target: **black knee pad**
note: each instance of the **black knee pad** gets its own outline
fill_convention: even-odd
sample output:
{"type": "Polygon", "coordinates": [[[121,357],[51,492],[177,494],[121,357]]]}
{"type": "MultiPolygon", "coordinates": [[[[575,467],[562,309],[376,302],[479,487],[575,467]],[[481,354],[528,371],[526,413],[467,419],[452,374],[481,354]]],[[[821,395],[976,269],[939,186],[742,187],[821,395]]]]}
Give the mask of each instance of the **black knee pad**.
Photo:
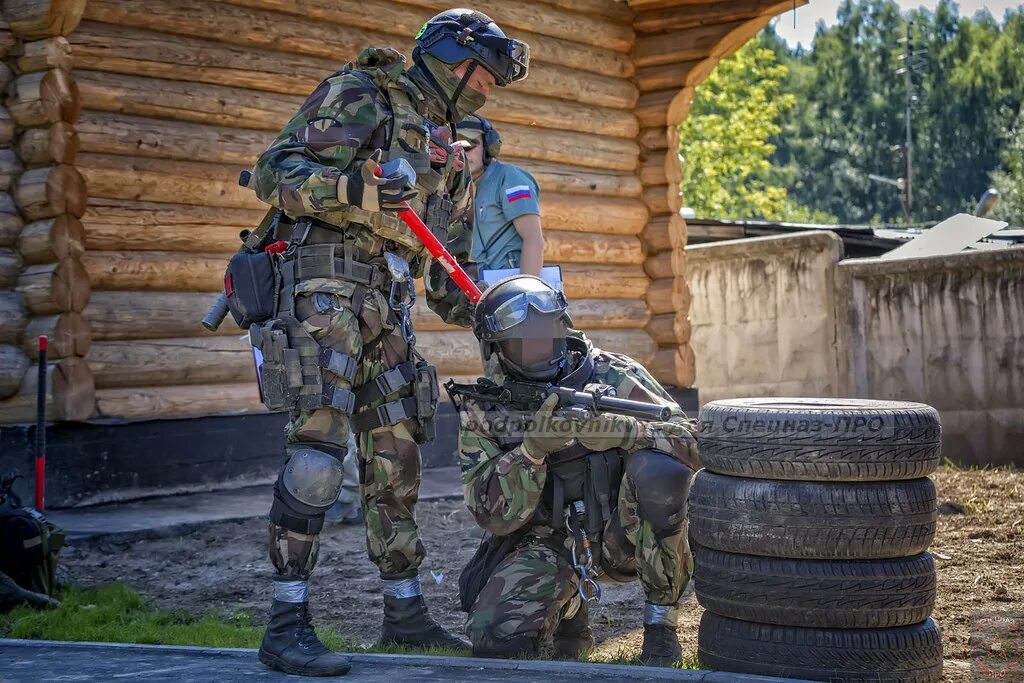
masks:
{"type": "Polygon", "coordinates": [[[685,518],[687,499],[694,471],[668,454],[652,450],[642,450],[634,453],[628,459],[626,471],[632,482],[636,493],[640,517],[651,523],[658,531],[669,532],[679,528],[685,518]]]}
{"type": "Polygon", "coordinates": [[[286,449],[290,457],[279,475],[274,488],[274,498],[269,517],[271,522],[290,530],[306,534],[319,533],[323,526],[325,512],[336,501],[342,485],[344,453],[340,453],[338,449],[322,444],[307,444],[297,443],[288,445],[286,449]]]}

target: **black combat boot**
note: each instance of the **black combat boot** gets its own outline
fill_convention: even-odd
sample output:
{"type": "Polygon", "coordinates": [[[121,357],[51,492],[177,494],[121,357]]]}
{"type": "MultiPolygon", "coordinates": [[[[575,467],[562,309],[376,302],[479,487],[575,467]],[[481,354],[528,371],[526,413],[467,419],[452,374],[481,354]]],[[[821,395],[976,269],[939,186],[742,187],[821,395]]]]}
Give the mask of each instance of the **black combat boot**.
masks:
{"type": "Polygon", "coordinates": [[[555,630],[552,640],[555,659],[562,659],[577,660],[582,652],[593,649],[596,644],[589,623],[589,617],[587,603],[583,602],[572,618],[561,620],[555,630]]]}
{"type": "Polygon", "coordinates": [[[467,650],[471,647],[469,642],[450,634],[429,616],[423,596],[417,595],[412,597],[400,598],[384,594],[384,616],[380,643],[401,645],[425,648],[432,647],[461,650],[467,650]]]}
{"type": "Polygon", "coordinates": [[[258,655],[260,661],[268,667],[290,674],[309,676],[339,676],[348,673],[352,665],[348,657],[331,651],[321,642],[314,631],[307,603],[292,603],[274,600],[271,611],[271,616],[258,655]]]}
{"type": "Polygon", "coordinates": [[[640,663],[647,666],[669,667],[682,659],[682,650],[676,632],[675,627],[663,624],[644,624],[644,632],[640,663]]]}

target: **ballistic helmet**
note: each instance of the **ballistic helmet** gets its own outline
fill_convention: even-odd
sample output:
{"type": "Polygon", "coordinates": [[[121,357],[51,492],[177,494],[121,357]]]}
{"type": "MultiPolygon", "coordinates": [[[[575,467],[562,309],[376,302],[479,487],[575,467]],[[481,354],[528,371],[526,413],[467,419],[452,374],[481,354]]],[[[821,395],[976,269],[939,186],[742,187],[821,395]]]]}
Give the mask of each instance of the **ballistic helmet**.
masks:
{"type": "Polygon", "coordinates": [[[426,22],[415,37],[418,49],[451,67],[466,60],[471,60],[487,69],[493,76],[498,86],[506,86],[527,76],[529,67],[529,46],[521,41],[508,38],[489,16],[475,10],[456,8],[439,13],[426,22]]]}
{"type": "Polygon", "coordinates": [[[485,291],[475,308],[474,333],[480,342],[482,354],[485,361],[494,354],[505,373],[519,379],[534,381],[550,381],[557,378],[567,361],[567,333],[572,324],[566,299],[563,294],[538,277],[527,275],[517,275],[499,281],[485,291]]]}

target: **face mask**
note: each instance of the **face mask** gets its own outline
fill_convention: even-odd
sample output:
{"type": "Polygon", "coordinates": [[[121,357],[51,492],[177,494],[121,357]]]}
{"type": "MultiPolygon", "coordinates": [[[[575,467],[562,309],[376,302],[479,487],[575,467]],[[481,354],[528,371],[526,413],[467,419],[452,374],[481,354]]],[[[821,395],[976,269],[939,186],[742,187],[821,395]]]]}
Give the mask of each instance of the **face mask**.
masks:
{"type": "MultiPolygon", "coordinates": [[[[447,65],[428,54],[420,54],[423,64],[429,71],[443,91],[441,100],[450,99],[454,93],[462,79],[454,74],[452,70],[447,65]]],[[[486,103],[486,96],[474,90],[467,84],[463,89],[458,99],[455,103],[456,121],[460,121],[479,110],[486,103]]],[[[433,92],[434,88],[429,78],[422,77],[418,79],[421,85],[427,85],[428,91],[433,92]]],[[[438,101],[440,112],[447,118],[446,106],[443,101],[438,101]]],[[[416,65],[409,70],[413,75],[421,66],[416,65]]]]}

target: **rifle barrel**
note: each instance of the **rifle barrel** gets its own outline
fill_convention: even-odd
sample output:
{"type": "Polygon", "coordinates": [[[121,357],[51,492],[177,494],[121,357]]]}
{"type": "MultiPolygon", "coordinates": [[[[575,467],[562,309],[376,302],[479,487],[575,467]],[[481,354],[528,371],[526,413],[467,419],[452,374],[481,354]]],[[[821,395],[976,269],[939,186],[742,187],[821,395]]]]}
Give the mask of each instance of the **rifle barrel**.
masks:
{"type": "Polygon", "coordinates": [[[600,412],[611,412],[641,419],[666,421],[671,417],[671,408],[666,406],[627,399],[618,398],[610,396],[600,396],[593,400],[594,406],[600,412]]]}

